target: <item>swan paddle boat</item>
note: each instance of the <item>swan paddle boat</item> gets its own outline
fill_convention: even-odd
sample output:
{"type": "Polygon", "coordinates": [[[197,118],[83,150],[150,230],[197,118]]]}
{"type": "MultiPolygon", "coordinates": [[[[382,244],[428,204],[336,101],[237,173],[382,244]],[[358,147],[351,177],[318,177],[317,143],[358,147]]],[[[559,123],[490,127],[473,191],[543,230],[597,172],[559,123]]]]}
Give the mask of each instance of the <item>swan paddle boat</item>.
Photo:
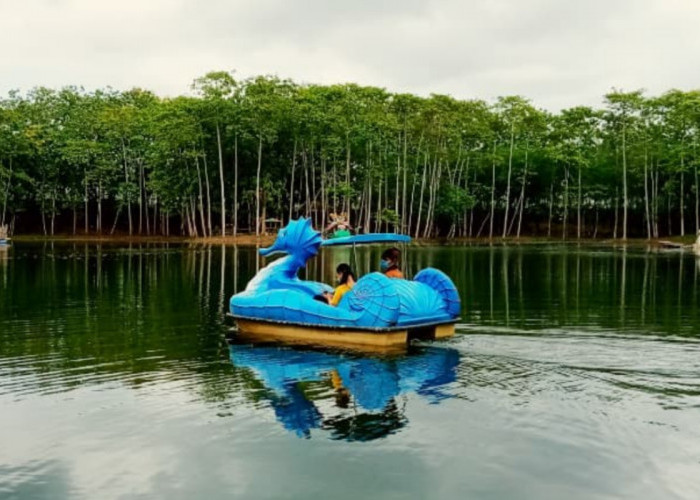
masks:
{"type": "Polygon", "coordinates": [[[320,233],[313,229],[310,219],[291,220],[288,225],[280,230],[272,246],[260,250],[260,255],[286,254],[260,270],[247,285],[245,290],[230,298],[230,314],[235,320],[239,336],[256,340],[279,341],[339,347],[388,350],[405,347],[411,338],[440,339],[454,334],[454,326],[461,309],[460,297],[452,280],[441,271],[431,268],[422,269],[412,280],[390,279],[377,271],[360,277],[353,289],[345,294],[336,307],[316,299],[325,292],[332,292],[332,288],[324,283],[301,280],[297,272],[306,266],[308,260],[317,255],[321,246],[352,245],[379,243],[410,242],[409,236],[383,233],[340,237],[323,240],[320,233]]]}

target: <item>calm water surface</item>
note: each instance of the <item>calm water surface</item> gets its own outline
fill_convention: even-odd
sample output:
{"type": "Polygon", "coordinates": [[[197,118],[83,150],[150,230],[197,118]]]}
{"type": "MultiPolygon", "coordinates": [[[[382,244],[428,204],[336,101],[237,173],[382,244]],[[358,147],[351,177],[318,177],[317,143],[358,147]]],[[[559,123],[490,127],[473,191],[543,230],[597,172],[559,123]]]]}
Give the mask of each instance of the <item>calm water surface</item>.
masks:
{"type": "MultiPolygon", "coordinates": [[[[244,287],[260,263],[254,249],[229,247],[52,245],[19,244],[0,252],[0,498],[269,498],[700,499],[700,262],[690,255],[592,247],[541,245],[520,246],[414,247],[410,251],[409,272],[431,264],[454,277],[463,297],[463,319],[453,340],[414,347],[407,355],[386,358],[338,352],[228,343],[224,314],[228,296],[244,287]]],[[[328,249],[306,270],[310,278],[331,280],[333,265],[350,259],[347,249],[328,249]]],[[[377,263],[381,249],[363,249],[358,266],[367,270],[377,263]]]]}

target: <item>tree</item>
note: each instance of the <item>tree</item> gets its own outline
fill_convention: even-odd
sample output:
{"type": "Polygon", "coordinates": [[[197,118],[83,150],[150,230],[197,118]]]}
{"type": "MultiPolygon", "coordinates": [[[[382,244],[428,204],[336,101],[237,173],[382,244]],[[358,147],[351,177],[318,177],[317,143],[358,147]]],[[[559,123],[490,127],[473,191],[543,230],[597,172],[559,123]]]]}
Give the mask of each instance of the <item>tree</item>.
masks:
{"type": "Polygon", "coordinates": [[[226,202],[222,137],[221,128],[227,117],[227,112],[230,108],[230,101],[238,91],[237,83],[231,73],[220,71],[209,73],[195,81],[193,88],[203,96],[204,101],[203,105],[205,116],[213,121],[215,127],[219,167],[221,208],[221,235],[226,236],[226,202]]]}

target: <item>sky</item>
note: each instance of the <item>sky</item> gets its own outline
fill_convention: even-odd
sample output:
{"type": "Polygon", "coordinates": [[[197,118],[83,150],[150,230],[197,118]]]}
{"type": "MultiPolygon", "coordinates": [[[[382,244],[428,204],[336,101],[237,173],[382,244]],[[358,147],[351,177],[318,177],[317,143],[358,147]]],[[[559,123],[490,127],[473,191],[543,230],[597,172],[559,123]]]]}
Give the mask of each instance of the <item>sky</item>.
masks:
{"type": "Polygon", "coordinates": [[[90,90],[109,86],[116,89],[145,88],[164,96],[188,94],[193,80],[213,70],[231,70],[238,79],[266,73],[302,83],[356,83],[426,96],[432,93],[449,94],[457,98],[492,100],[501,95],[523,95],[537,106],[554,111],[577,105],[600,106],[604,94],[613,89],[644,89],[652,96],[673,88],[686,90],[700,88],[700,0],[354,0],[342,2],[332,0],[123,0],[0,0],[0,96],[12,89],[27,90],[36,86],[59,87],[73,84],[90,90]]]}

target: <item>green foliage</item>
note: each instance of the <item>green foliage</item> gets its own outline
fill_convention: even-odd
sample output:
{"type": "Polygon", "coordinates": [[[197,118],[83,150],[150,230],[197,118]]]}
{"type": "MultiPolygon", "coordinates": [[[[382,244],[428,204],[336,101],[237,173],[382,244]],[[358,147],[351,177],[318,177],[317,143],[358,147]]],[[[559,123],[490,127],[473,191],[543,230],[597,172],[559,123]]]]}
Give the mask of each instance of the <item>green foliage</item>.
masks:
{"type": "Polygon", "coordinates": [[[384,223],[396,226],[399,222],[399,215],[395,211],[390,209],[384,208],[379,215],[379,220],[384,223]]]}
{"type": "Polygon", "coordinates": [[[470,195],[468,191],[463,188],[455,186],[451,184],[442,184],[439,194],[439,199],[436,210],[438,215],[445,218],[447,222],[454,223],[467,210],[472,208],[475,204],[475,200],[474,196],[470,195]]]}
{"type": "MultiPolygon", "coordinates": [[[[14,91],[0,101],[0,209],[3,220],[15,219],[17,231],[67,231],[78,222],[91,232],[113,225],[122,230],[211,234],[212,213],[228,224],[254,227],[257,202],[267,218],[308,215],[320,226],[331,210],[349,210],[352,224],[371,231],[383,224],[418,235],[476,234],[492,214],[495,224],[522,219],[531,232],[565,219],[580,207],[577,221],[588,226],[583,233],[611,234],[626,199],[632,235],[677,231],[680,214],[688,227],[700,225],[697,212],[700,123],[700,91],[672,91],[648,99],[641,91],[608,93],[604,110],[576,106],[551,115],[519,96],[500,97],[493,105],[479,100],[458,100],[444,94],[422,97],[352,84],[302,85],[270,75],[240,80],[227,72],[211,72],[193,82],[194,97],[161,98],[139,88],[128,91],[36,88],[23,95],[14,91]],[[510,218],[497,215],[510,209],[510,218]]],[[[513,226],[502,233],[515,234],[513,226]]]]}

